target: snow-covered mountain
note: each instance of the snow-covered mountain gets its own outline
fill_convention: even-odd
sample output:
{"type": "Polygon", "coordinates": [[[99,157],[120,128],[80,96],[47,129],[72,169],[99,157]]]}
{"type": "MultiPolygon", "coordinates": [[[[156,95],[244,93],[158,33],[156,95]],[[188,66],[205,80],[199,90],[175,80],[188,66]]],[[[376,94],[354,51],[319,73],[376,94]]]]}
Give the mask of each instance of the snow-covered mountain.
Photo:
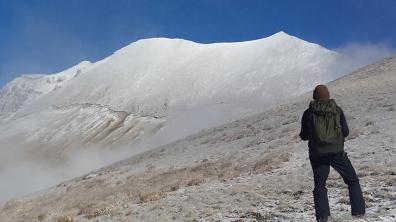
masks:
{"type": "Polygon", "coordinates": [[[202,44],[184,40],[160,38],[139,40],[117,51],[113,55],[94,63],[84,62],[58,74],[23,76],[7,84],[0,92],[0,150],[3,154],[0,160],[0,180],[9,182],[1,185],[7,198],[21,190],[30,191],[78,174],[84,171],[107,164],[126,155],[136,154],[194,133],[202,129],[214,126],[267,109],[272,105],[301,94],[312,88],[316,84],[330,81],[346,72],[347,68],[339,66],[340,54],[281,32],[266,38],[247,42],[202,44]],[[37,166],[41,169],[51,167],[50,176],[20,188],[16,188],[13,184],[25,182],[18,175],[27,173],[37,166]],[[15,164],[19,166],[17,173],[13,172],[15,164]],[[67,166],[66,172],[62,166],[67,166]],[[52,175],[57,168],[56,175],[52,175]]]}
{"type": "Polygon", "coordinates": [[[219,124],[230,118],[256,109],[257,103],[262,108],[289,97],[298,95],[306,91],[316,83],[329,81],[343,73],[342,68],[334,73],[334,63],[337,58],[337,53],[280,32],[270,37],[253,41],[234,43],[201,44],[179,39],[169,39],[161,38],[140,40],[116,52],[109,57],[94,64],[85,62],[58,74],[46,76],[23,76],[6,85],[1,91],[0,104],[2,116],[12,115],[11,128],[25,124],[15,124],[21,116],[25,122],[31,119],[29,132],[16,129],[18,134],[23,133],[29,141],[38,139],[58,143],[59,137],[68,138],[68,135],[81,134],[77,141],[90,141],[90,137],[97,133],[94,129],[113,127],[105,136],[96,136],[96,140],[102,140],[115,130],[114,125],[106,121],[102,114],[107,112],[118,124],[115,128],[123,131],[125,120],[143,117],[154,119],[169,119],[172,113],[193,115],[198,106],[206,114],[221,112],[224,117],[214,123],[219,124]],[[81,111],[79,118],[71,117],[64,124],[60,116],[66,112],[70,115],[76,115],[75,108],[81,111]],[[54,128],[48,127],[47,121],[54,123],[62,122],[54,128]],[[91,115],[86,119],[88,113],[97,113],[97,116],[91,115]],[[40,114],[47,116],[37,121],[40,114]],[[237,109],[229,109],[232,104],[237,109]],[[33,139],[31,131],[35,131],[33,139]],[[192,114],[187,111],[194,110],[192,114]]]}
{"type": "Polygon", "coordinates": [[[60,88],[66,83],[70,80],[76,77],[81,73],[86,71],[91,65],[91,63],[87,61],[83,61],[77,65],[59,73],[51,75],[42,75],[38,74],[32,75],[23,75],[8,83],[0,90],[0,118],[5,118],[9,115],[15,113],[19,109],[25,105],[31,103],[41,96],[50,92],[56,90],[60,88]]]}
{"type": "MultiPolygon", "coordinates": [[[[313,178],[308,156],[307,143],[300,140],[298,136],[301,116],[312,97],[312,91],[258,114],[210,129],[132,157],[77,178],[63,182],[58,185],[25,198],[12,200],[0,206],[0,217],[5,221],[79,221],[83,222],[96,221],[100,222],[115,221],[290,221],[300,222],[314,221],[314,214],[312,193],[313,187],[313,178]]],[[[359,176],[367,206],[367,215],[363,218],[351,219],[347,187],[340,176],[332,170],[327,182],[332,217],[330,221],[353,221],[357,222],[370,221],[395,221],[396,209],[396,165],[396,133],[396,57],[392,57],[363,68],[328,84],[332,97],[344,110],[350,129],[350,134],[346,141],[345,148],[359,176]]]]}
{"type": "Polygon", "coordinates": [[[188,106],[200,103],[216,102],[220,103],[234,102],[239,100],[244,101],[251,96],[262,96],[262,101],[274,100],[270,97],[285,98],[305,92],[315,82],[331,80],[334,76],[333,70],[329,70],[336,56],[334,52],[280,32],[270,37],[253,41],[234,43],[201,44],[179,39],[169,39],[161,38],[140,40],[116,52],[111,56],[97,63],[77,80],[41,99],[30,106],[28,112],[52,105],[59,105],[82,103],[89,103],[107,105],[116,110],[121,110],[133,113],[143,113],[149,115],[166,115],[167,107],[188,106]]]}

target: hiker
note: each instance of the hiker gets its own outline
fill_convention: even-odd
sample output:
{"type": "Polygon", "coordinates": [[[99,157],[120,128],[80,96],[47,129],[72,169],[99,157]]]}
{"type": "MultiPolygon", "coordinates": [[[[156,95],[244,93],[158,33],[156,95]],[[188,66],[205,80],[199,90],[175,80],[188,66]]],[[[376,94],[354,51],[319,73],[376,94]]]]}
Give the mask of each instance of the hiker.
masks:
{"type": "Polygon", "coordinates": [[[311,101],[309,107],[303,114],[301,124],[300,138],[305,141],[308,139],[309,155],[314,177],[314,188],[313,193],[316,217],[317,221],[328,221],[330,213],[326,184],[327,179],[329,174],[330,166],[336,170],[342,177],[344,181],[348,186],[351,209],[352,216],[361,217],[365,215],[365,204],[357,175],[344,149],[344,138],[348,136],[349,132],[348,126],[344,114],[342,110],[330,96],[327,86],[323,85],[317,85],[313,93],[313,101],[311,101]]]}

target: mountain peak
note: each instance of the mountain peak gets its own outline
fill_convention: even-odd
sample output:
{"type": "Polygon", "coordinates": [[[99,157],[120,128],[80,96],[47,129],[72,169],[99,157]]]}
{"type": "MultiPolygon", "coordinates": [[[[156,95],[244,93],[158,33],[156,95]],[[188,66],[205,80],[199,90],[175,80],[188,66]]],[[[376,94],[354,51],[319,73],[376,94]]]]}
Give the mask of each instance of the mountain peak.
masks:
{"type": "Polygon", "coordinates": [[[283,31],[280,31],[268,37],[264,38],[265,39],[272,39],[281,40],[285,41],[296,40],[306,43],[313,44],[313,43],[308,42],[301,39],[297,37],[290,35],[283,31]]]}
{"type": "Polygon", "coordinates": [[[280,31],[276,33],[271,36],[283,36],[294,37],[290,35],[283,31],[280,31]]]}
{"type": "Polygon", "coordinates": [[[73,76],[78,72],[80,72],[87,69],[88,68],[94,64],[89,61],[84,60],[84,61],[81,62],[65,70],[55,74],[49,76],[68,76],[72,77],[73,76]]]}

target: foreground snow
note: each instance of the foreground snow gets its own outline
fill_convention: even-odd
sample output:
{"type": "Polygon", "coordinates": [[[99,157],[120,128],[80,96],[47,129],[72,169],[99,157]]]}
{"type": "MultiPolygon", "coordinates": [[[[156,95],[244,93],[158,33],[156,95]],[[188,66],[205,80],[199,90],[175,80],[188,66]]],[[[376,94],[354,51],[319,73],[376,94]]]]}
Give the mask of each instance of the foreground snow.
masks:
{"type": "MultiPolygon", "coordinates": [[[[5,221],[65,221],[73,219],[77,221],[277,221],[313,221],[314,215],[312,195],[313,183],[305,142],[301,142],[298,137],[300,116],[309,103],[311,95],[307,94],[260,114],[217,127],[138,155],[78,178],[62,183],[57,186],[25,198],[12,200],[1,206],[0,217],[5,221]]],[[[332,214],[332,221],[396,221],[396,187],[396,149],[395,145],[396,115],[395,107],[396,89],[396,56],[369,66],[329,84],[333,97],[344,109],[351,131],[346,143],[346,150],[359,175],[367,205],[367,216],[363,219],[354,219],[350,217],[347,192],[347,188],[338,174],[332,171],[328,180],[328,184],[332,214]]]]}

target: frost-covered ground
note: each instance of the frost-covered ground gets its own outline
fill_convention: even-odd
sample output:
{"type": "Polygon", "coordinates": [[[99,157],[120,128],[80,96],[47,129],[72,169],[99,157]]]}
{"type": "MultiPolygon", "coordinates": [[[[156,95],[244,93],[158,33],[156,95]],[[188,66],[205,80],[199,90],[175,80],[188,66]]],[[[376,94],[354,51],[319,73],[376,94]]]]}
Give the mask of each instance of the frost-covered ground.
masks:
{"type": "MultiPolygon", "coordinates": [[[[308,105],[311,95],[306,94],[260,114],[217,127],[141,154],[24,198],[11,200],[0,206],[0,217],[2,221],[146,221],[314,221],[314,215],[312,195],[313,181],[305,142],[301,142],[298,137],[300,120],[303,111],[308,105]]],[[[338,174],[332,171],[328,180],[328,184],[332,217],[331,221],[396,221],[396,143],[396,56],[366,67],[329,84],[333,97],[344,109],[351,131],[346,143],[346,150],[360,178],[367,206],[366,218],[356,219],[351,218],[348,202],[347,188],[338,174]]]]}

